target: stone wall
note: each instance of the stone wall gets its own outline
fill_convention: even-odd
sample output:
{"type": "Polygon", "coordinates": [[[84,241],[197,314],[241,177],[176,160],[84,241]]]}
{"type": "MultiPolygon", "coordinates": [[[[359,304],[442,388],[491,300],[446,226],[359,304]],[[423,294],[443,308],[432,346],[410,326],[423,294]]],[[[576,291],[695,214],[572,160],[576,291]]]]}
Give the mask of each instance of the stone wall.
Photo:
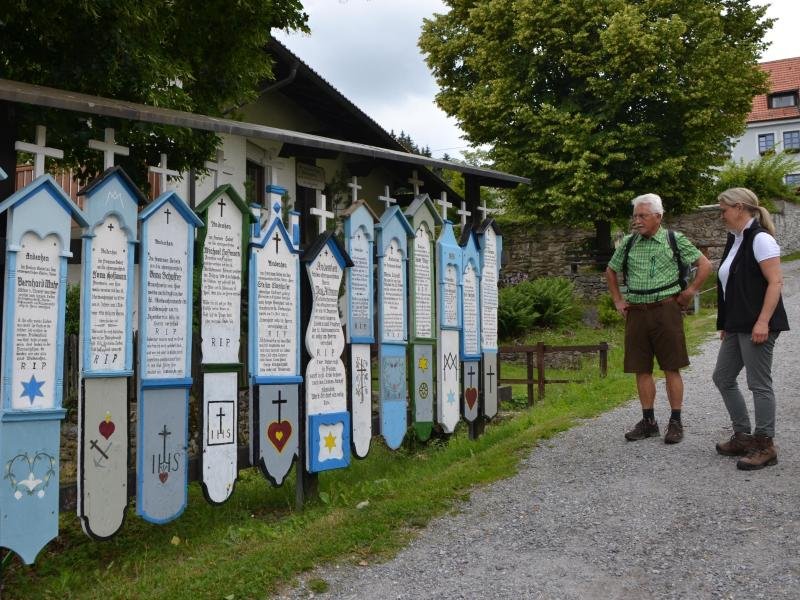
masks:
{"type": "MultiPolygon", "coordinates": [[[[594,298],[606,291],[605,276],[586,260],[580,260],[575,257],[585,256],[590,243],[594,236],[594,229],[503,224],[504,265],[500,277],[500,285],[508,285],[543,276],[563,276],[573,281],[579,293],[586,298],[594,298]]],[[[720,217],[717,205],[697,209],[694,213],[673,217],[665,217],[664,222],[667,227],[682,232],[717,266],[722,254],[726,239],[726,232],[720,217]]],[[[776,227],[776,237],[783,254],[800,251],[800,205],[777,200],[775,210],[772,214],[776,227]]],[[[622,238],[623,231],[617,234],[617,241],[622,238]]]]}

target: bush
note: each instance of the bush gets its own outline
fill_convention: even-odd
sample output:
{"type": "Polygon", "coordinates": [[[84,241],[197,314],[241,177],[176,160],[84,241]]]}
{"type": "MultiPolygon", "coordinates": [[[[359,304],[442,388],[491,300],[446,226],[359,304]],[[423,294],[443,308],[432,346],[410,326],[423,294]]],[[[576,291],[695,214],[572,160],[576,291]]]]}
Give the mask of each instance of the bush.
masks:
{"type": "Polygon", "coordinates": [[[785,176],[796,171],[798,160],[797,156],[782,152],[767,154],[755,160],[746,163],[742,161],[738,162],[729,161],[718,173],[718,178],[714,187],[715,195],[731,187],[746,187],[753,191],[768,210],[775,210],[770,201],[774,199],[784,199],[798,201],[793,188],[785,183],[785,176]]]}
{"type": "Polygon", "coordinates": [[[620,315],[615,306],[610,294],[605,293],[599,298],[597,306],[598,310],[598,319],[599,323],[606,327],[614,326],[622,323],[623,321],[622,315],[620,315]]]}
{"type": "Polygon", "coordinates": [[[500,337],[504,339],[520,336],[534,327],[554,327],[566,324],[576,319],[579,310],[574,295],[574,286],[568,279],[557,277],[545,277],[531,281],[527,281],[501,289],[499,293],[498,324],[500,337]]]}

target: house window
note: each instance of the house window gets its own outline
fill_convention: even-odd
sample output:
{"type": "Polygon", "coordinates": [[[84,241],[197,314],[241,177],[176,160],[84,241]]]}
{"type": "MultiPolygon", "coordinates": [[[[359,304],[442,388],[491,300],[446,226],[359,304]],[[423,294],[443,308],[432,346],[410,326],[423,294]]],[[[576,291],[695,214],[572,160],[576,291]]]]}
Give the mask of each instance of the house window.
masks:
{"type": "Polygon", "coordinates": [[[775,145],[775,135],[772,133],[765,134],[758,134],[758,144],[759,154],[763,155],[773,150],[775,145]]]}
{"type": "Polygon", "coordinates": [[[786,175],[785,180],[786,184],[790,186],[796,187],[800,187],[800,174],[790,174],[786,175]]]}
{"type": "Polygon", "coordinates": [[[768,97],[768,107],[772,109],[798,106],[797,105],[797,92],[786,92],[773,94],[768,97]]]}
{"type": "Polygon", "coordinates": [[[787,131],[783,133],[783,146],[785,151],[791,151],[796,152],[800,151],[800,130],[794,130],[792,131],[787,131]]]}
{"type": "Polygon", "coordinates": [[[248,160],[246,163],[246,175],[245,182],[246,200],[248,204],[252,203],[256,203],[263,206],[265,199],[265,171],[263,166],[257,163],[248,160]]]}

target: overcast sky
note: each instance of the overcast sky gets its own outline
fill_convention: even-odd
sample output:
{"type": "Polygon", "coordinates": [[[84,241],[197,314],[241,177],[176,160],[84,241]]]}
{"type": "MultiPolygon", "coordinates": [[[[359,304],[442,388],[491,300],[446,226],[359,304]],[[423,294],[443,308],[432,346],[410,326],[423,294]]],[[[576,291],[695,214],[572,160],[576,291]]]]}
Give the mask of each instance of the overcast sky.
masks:
{"type": "MultiPolygon", "coordinates": [[[[304,0],[303,4],[310,17],[309,24],[313,34],[309,36],[277,32],[276,37],[350,100],[388,131],[405,132],[419,145],[429,147],[436,158],[446,153],[456,157],[468,145],[461,139],[455,120],[446,116],[433,102],[437,87],[417,45],[423,19],[447,10],[440,0],[304,0]]],[[[767,15],[778,20],[768,37],[773,44],[761,59],[770,60],[800,56],[800,0],[773,0],[767,15]]],[[[763,0],[755,0],[755,4],[765,4],[763,0]]]]}

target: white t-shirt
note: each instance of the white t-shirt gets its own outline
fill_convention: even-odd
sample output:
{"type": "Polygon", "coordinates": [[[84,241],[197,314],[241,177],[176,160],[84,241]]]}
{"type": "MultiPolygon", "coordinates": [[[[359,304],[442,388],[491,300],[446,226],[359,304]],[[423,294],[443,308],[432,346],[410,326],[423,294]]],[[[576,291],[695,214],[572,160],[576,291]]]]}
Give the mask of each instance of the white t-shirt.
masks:
{"type": "MultiPolygon", "coordinates": [[[[753,248],[755,259],[759,263],[767,259],[780,256],[780,248],[773,236],[766,232],[760,232],[755,237],[753,241],[753,248]]],[[[730,267],[740,247],[743,240],[743,231],[741,232],[730,232],[734,234],[734,242],[728,255],[724,262],[720,266],[718,272],[718,278],[721,284],[724,299],[725,290],[730,271],[730,267]]],[[[746,224],[745,229],[749,228],[755,219],[753,218],[746,224]]]]}

